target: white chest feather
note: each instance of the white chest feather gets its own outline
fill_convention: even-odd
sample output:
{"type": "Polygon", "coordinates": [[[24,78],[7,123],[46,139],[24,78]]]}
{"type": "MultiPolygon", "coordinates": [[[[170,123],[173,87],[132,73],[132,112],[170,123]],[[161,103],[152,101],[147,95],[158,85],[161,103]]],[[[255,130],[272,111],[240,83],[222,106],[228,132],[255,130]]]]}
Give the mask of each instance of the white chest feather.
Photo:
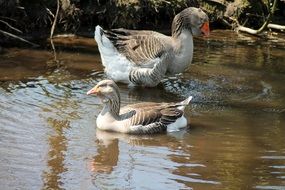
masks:
{"type": "Polygon", "coordinates": [[[100,113],[97,118],[96,120],[97,128],[104,130],[111,130],[109,129],[113,128],[113,124],[114,120],[112,116],[110,115],[112,114],[107,113],[103,115],[101,114],[103,113],[100,113]]]}
{"type": "Polygon", "coordinates": [[[122,133],[126,133],[128,129],[129,128],[125,127],[125,123],[124,121],[120,121],[114,118],[110,113],[110,112],[103,114],[102,115],[102,111],[98,116],[96,120],[97,128],[103,130],[109,131],[113,131],[122,133]]]}

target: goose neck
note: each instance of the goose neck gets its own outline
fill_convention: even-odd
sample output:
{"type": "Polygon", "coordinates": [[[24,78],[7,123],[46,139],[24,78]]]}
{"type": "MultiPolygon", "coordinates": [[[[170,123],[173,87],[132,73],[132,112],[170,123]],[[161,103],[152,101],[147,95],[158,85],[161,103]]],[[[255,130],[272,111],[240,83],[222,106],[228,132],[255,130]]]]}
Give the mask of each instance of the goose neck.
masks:
{"type": "Polygon", "coordinates": [[[105,104],[103,109],[101,113],[103,115],[105,115],[107,113],[109,114],[113,117],[117,119],[119,119],[120,115],[119,117],[120,107],[120,97],[118,96],[114,96],[116,97],[113,97],[109,99],[108,100],[105,104]]]}

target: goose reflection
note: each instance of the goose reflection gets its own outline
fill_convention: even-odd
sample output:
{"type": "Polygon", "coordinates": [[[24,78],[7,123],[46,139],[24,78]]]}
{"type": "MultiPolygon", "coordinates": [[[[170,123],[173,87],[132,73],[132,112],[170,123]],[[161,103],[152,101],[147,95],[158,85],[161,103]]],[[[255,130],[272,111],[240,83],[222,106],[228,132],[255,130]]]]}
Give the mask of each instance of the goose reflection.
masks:
{"type": "Polygon", "coordinates": [[[103,173],[110,174],[113,170],[118,164],[120,151],[119,148],[119,142],[125,143],[131,146],[131,147],[136,146],[140,146],[145,147],[149,146],[168,147],[171,149],[178,149],[179,145],[179,141],[184,138],[183,137],[187,130],[183,130],[173,133],[168,133],[167,135],[163,134],[151,135],[152,136],[144,135],[138,136],[105,131],[97,129],[96,132],[96,140],[97,154],[94,156],[89,165],[91,171],[95,173],[103,173]]]}
{"type": "MultiPolygon", "coordinates": [[[[216,182],[203,179],[199,174],[201,169],[205,168],[205,165],[191,161],[191,145],[184,140],[189,138],[189,133],[186,129],[178,132],[163,134],[138,136],[119,133],[114,133],[96,129],[96,140],[97,154],[89,161],[89,168],[92,174],[92,181],[95,186],[100,189],[107,187],[113,186],[120,189],[132,189],[134,184],[131,182],[138,179],[140,172],[147,172],[148,174],[144,180],[149,184],[155,182],[152,180],[168,181],[170,188],[175,186],[190,187],[195,183],[204,183],[217,184],[216,182]],[[166,171],[168,174],[164,176],[160,175],[166,171]],[[118,184],[118,178],[124,179],[118,184]],[[123,168],[123,170],[118,170],[118,168],[123,168]]],[[[140,188],[145,188],[144,184],[140,184],[140,188]]]]}
{"type": "Polygon", "coordinates": [[[91,161],[90,165],[90,169],[94,174],[103,173],[110,174],[117,165],[118,163],[120,151],[119,150],[119,141],[126,142],[131,145],[143,145],[142,138],[145,138],[141,136],[140,137],[139,139],[138,136],[134,136],[118,133],[113,132],[109,132],[97,129],[96,132],[96,139],[97,155],[95,155],[91,161]]]}
{"type": "MultiPolygon", "coordinates": [[[[114,167],[117,166],[118,161],[119,151],[118,139],[111,139],[107,137],[107,139],[98,139],[98,133],[100,133],[98,129],[96,133],[97,138],[96,142],[97,146],[97,155],[92,158],[90,165],[90,170],[95,173],[105,173],[110,174],[113,170],[114,167]]],[[[104,138],[104,133],[103,136],[102,138],[104,138]]]]}

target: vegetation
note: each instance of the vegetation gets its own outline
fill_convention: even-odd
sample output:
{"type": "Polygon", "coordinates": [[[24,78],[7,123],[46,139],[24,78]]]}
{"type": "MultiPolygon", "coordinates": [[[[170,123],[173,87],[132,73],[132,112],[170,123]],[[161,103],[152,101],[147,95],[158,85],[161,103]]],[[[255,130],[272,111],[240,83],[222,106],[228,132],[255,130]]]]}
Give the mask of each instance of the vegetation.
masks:
{"type": "Polygon", "coordinates": [[[255,29],[259,29],[266,22],[266,27],[272,21],[275,23],[270,25],[273,29],[278,24],[276,29],[284,29],[278,25],[284,25],[285,17],[285,4],[284,0],[113,0],[40,0],[0,0],[0,43],[8,39],[14,38],[35,45],[27,40],[40,36],[52,37],[54,33],[60,33],[64,32],[75,33],[79,31],[93,31],[96,24],[100,24],[107,28],[122,27],[137,29],[147,28],[168,29],[171,25],[170,21],[176,13],[187,7],[191,6],[202,7],[209,15],[212,26],[217,27],[229,28],[248,27],[255,29]]]}

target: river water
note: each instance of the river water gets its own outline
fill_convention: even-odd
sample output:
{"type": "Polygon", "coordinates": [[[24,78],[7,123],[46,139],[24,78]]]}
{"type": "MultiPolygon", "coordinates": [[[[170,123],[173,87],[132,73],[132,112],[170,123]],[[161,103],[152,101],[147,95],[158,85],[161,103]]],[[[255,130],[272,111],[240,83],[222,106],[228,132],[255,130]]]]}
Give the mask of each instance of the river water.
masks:
{"type": "Polygon", "coordinates": [[[189,95],[194,97],[191,105],[185,109],[189,124],[188,128],[179,132],[148,136],[134,136],[105,132],[96,129],[95,119],[103,107],[97,97],[87,96],[86,92],[99,81],[105,78],[95,42],[90,38],[67,38],[55,40],[56,56],[49,48],[39,49],[9,48],[0,57],[0,189],[85,189],[233,189],[285,189],[285,36],[272,35],[267,40],[226,31],[215,30],[209,38],[198,38],[194,40],[195,46],[193,63],[180,79],[173,79],[156,88],[129,88],[123,84],[119,84],[123,105],[145,101],[166,102],[181,100],[189,95]]]}

